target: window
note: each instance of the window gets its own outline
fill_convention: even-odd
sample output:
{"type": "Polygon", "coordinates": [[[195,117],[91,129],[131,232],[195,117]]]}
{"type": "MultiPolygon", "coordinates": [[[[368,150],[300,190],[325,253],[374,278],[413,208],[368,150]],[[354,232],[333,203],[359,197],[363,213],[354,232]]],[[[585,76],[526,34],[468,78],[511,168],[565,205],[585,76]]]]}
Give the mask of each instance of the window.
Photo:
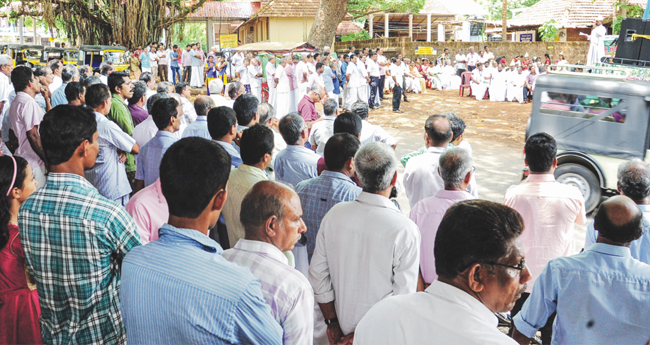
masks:
{"type": "Polygon", "coordinates": [[[624,99],[600,96],[578,94],[551,92],[543,91],[541,97],[540,112],[544,114],[554,115],[586,119],[590,119],[595,117],[600,121],[620,123],[624,123],[626,117],[627,107],[624,99]]]}

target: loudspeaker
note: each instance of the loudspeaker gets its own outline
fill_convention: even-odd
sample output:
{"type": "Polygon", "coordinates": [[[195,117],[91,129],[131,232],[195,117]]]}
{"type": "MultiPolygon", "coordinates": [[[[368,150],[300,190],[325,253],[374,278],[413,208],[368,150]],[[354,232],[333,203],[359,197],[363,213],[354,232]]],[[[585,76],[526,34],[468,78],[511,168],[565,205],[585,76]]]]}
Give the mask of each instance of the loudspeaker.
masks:
{"type": "Polygon", "coordinates": [[[643,66],[650,62],[650,40],[638,37],[633,41],[633,34],[646,35],[650,35],[650,21],[632,18],[626,18],[622,20],[617,49],[614,60],[614,64],[619,64],[643,66]]]}

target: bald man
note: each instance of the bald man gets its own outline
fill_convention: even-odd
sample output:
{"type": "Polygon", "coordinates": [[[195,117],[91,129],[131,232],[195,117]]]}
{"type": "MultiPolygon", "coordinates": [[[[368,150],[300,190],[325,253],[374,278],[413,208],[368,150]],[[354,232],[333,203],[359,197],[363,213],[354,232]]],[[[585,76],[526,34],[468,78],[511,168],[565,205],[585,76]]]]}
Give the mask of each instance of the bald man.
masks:
{"type": "Polygon", "coordinates": [[[213,140],[208,130],[207,121],[207,115],[210,109],[214,108],[214,101],[211,97],[205,96],[200,96],[195,99],[194,104],[194,109],[197,115],[196,120],[188,125],[183,132],[182,135],[183,138],[188,137],[200,137],[209,140],[213,140]]]}
{"type": "Polygon", "coordinates": [[[272,314],[283,329],[283,344],[313,344],[313,329],[314,303],[313,290],[306,277],[288,264],[288,260],[284,253],[291,250],[307,229],[302,219],[302,210],[299,196],[287,185],[272,181],[262,181],[255,184],[242,200],[240,218],[245,231],[245,238],[238,241],[233,248],[224,252],[223,256],[229,261],[249,269],[254,276],[260,281],[265,301],[271,308],[272,314]]]}
{"type": "Polygon", "coordinates": [[[515,327],[513,338],[521,344],[528,344],[538,329],[544,326],[551,315],[556,311],[557,315],[553,328],[553,344],[645,344],[650,336],[650,307],[650,266],[631,257],[630,248],[631,242],[639,238],[643,232],[643,216],[641,210],[632,199],[625,196],[615,196],[604,202],[599,208],[594,218],[595,227],[598,232],[597,242],[582,253],[572,256],[556,258],[549,262],[535,282],[532,292],[520,311],[513,319],[515,327]]]}

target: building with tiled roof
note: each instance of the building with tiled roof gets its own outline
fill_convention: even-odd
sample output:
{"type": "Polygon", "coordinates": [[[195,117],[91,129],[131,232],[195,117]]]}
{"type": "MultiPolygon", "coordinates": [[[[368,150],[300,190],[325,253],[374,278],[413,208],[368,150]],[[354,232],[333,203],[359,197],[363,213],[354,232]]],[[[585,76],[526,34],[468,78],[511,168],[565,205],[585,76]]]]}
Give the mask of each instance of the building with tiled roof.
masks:
{"type": "Polygon", "coordinates": [[[340,23],[337,27],[336,36],[340,36],[347,35],[351,33],[357,33],[363,30],[362,26],[361,25],[354,22],[353,21],[345,20],[340,23]]]}

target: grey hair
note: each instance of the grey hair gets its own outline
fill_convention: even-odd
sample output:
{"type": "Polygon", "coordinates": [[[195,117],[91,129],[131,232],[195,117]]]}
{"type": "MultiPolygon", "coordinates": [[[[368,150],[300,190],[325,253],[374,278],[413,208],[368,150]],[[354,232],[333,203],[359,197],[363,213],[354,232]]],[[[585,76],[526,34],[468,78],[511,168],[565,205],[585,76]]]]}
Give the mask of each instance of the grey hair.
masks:
{"type": "Polygon", "coordinates": [[[368,103],[361,101],[356,101],[351,107],[351,112],[355,113],[357,115],[363,120],[365,120],[368,116],[369,108],[368,103]]]}
{"type": "Polygon", "coordinates": [[[641,201],[650,195],[650,166],[644,162],[637,158],[619,164],[617,177],[618,179],[618,187],[626,197],[627,196],[636,202],[640,202],[641,201]]]}
{"type": "Polygon", "coordinates": [[[165,99],[170,97],[169,96],[167,93],[163,92],[161,93],[157,93],[153,95],[147,100],[147,105],[146,103],[148,113],[150,113],[152,109],[155,102],[161,99],[165,99]]]}
{"type": "Polygon", "coordinates": [[[397,159],[392,148],[386,144],[381,142],[373,142],[361,147],[354,157],[355,168],[357,172],[357,176],[364,190],[369,193],[376,193],[385,190],[389,187],[397,169],[397,159]]]}
{"type": "Polygon", "coordinates": [[[321,88],[317,85],[315,85],[310,88],[310,92],[312,92],[320,95],[321,93],[321,88]]]}
{"type": "Polygon", "coordinates": [[[456,188],[460,187],[467,173],[471,171],[473,163],[473,160],[469,153],[463,148],[456,147],[447,150],[439,157],[439,164],[440,174],[443,180],[445,188],[456,188]]]}
{"type": "Polygon", "coordinates": [[[68,83],[78,74],[78,70],[75,66],[70,64],[65,64],[62,70],[61,78],[63,83],[68,83]]]}
{"type": "Polygon", "coordinates": [[[275,111],[272,105],[268,103],[260,103],[258,106],[257,112],[259,117],[259,123],[266,126],[275,115],[275,111]]]}
{"type": "Polygon", "coordinates": [[[281,221],[284,217],[286,208],[283,196],[279,191],[283,189],[295,193],[293,187],[281,181],[264,180],[257,183],[247,192],[243,199],[241,204],[240,221],[244,227],[245,233],[251,235],[256,234],[260,227],[264,226],[266,222],[270,217],[275,216],[281,221]],[[264,185],[271,185],[276,188],[264,188],[264,185]]]}
{"type": "Polygon", "coordinates": [[[8,55],[4,54],[0,54],[0,66],[12,64],[12,58],[8,55]]]}
{"type": "Polygon", "coordinates": [[[288,114],[281,119],[278,126],[281,134],[283,138],[287,145],[296,145],[300,143],[302,132],[306,129],[304,120],[300,114],[295,112],[288,114]]]}
{"type": "Polygon", "coordinates": [[[471,46],[467,49],[475,49],[474,46],[471,46]]]}
{"type": "Polygon", "coordinates": [[[236,81],[228,83],[227,92],[228,95],[230,99],[234,100],[236,95],[239,91],[242,85],[240,82],[236,81]]]}
{"type": "Polygon", "coordinates": [[[325,51],[331,48],[329,47],[331,46],[324,46],[323,50],[325,51]]]}
{"type": "Polygon", "coordinates": [[[324,115],[331,116],[335,114],[337,109],[338,109],[338,105],[336,101],[332,99],[327,99],[324,103],[323,107],[324,115]]]}
{"type": "Polygon", "coordinates": [[[221,79],[217,78],[216,78],[212,80],[211,80],[208,87],[211,94],[221,94],[223,90],[223,82],[221,79]]]}
{"type": "Polygon", "coordinates": [[[171,82],[163,81],[164,82],[160,82],[157,86],[157,91],[158,93],[165,92],[174,92],[175,90],[174,86],[171,82]]]}

